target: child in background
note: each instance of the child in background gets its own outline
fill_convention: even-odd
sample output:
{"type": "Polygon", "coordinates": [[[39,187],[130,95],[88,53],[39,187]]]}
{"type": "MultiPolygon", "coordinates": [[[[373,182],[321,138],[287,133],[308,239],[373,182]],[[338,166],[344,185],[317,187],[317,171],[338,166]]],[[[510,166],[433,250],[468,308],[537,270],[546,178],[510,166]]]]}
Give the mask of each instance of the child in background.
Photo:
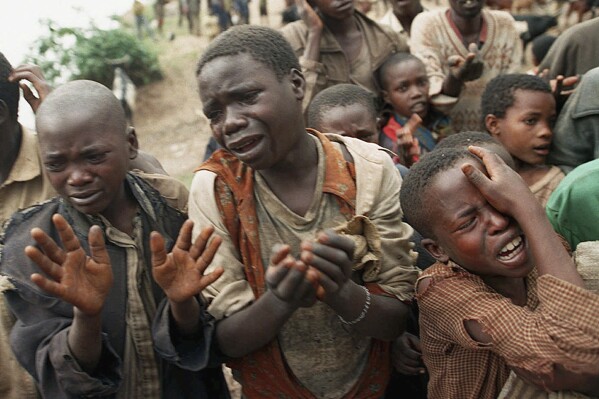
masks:
{"type": "Polygon", "coordinates": [[[315,129],[323,133],[334,133],[359,139],[367,142],[378,143],[379,134],[377,124],[378,112],[374,95],[367,90],[354,84],[338,84],[323,90],[314,97],[307,110],[307,124],[309,128],[315,129]]]}
{"type": "Polygon", "coordinates": [[[428,154],[410,170],[402,185],[400,199],[408,222],[424,236],[422,243],[438,262],[424,271],[416,285],[420,316],[420,334],[423,357],[430,376],[428,398],[495,399],[502,388],[511,370],[548,390],[572,390],[597,396],[599,368],[599,318],[596,309],[599,304],[599,296],[587,290],[560,238],[553,230],[544,212],[520,176],[489,150],[470,146],[470,152],[462,149],[440,149],[428,154]]]}
{"type": "Polygon", "coordinates": [[[504,145],[515,161],[516,170],[528,185],[541,204],[545,206],[550,195],[564,177],[563,172],[557,167],[544,164],[549,153],[553,135],[552,131],[556,116],[556,103],[550,87],[542,78],[533,75],[521,74],[508,74],[498,76],[491,80],[483,92],[481,103],[481,108],[484,126],[489,133],[504,145]]]}
{"type": "MultiPolygon", "coordinates": [[[[345,136],[357,138],[367,142],[378,143],[383,137],[383,133],[378,130],[378,111],[377,100],[371,92],[353,84],[339,84],[328,88],[317,94],[307,109],[307,126],[323,133],[335,133],[345,136]]],[[[408,172],[408,168],[398,162],[398,156],[390,153],[402,177],[408,172]]]]}
{"type": "Polygon", "coordinates": [[[383,129],[384,136],[380,143],[384,147],[388,148],[399,145],[398,152],[411,153],[413,157],[405,160],[408,167],[422,154],[432,151],[438,141],[452,133],[448,117],[431,107],[429,100],[429,82],[424,64],[416,57],[408,53],[395,53],[386,59],[376,73],[377,82],[380,88],[383,100],[393,109],[383,129]],[[421,119],[421,125],[414,129],[406,126],[414,113],[421,119]]]}

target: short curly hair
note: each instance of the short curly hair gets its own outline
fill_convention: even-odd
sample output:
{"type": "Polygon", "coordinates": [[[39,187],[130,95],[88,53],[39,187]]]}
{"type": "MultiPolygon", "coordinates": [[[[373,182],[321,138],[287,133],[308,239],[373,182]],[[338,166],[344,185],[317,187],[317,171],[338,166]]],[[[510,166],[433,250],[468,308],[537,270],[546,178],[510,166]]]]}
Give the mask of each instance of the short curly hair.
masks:
{"type": "Polygon", "coordinates": [[[233,27],[222,33],[213,40],[205,51],[201,56],[197,65],[196,74],[198,77],[206,64],[217,58],[242,54],[247,54],[256,60],[262,63],[272,70],[279,80],[286,75],[294,68],[301,71],[299,61],[288,41],[277,31],[270,28],[254,25],[242,25],[233,27]]]}
{"type": "Polygon", "coordinates": [[[472,145],[486,148],[497,154],[509,166],[513,169],[515,169],[515,164],[511,155],[501,142],[486,132],[472,131],[467,131],[454,134],[447,137],[440,141],[433,150],[439,150],[451,148],[466,149],[472,145]]]}
{"type": "Polygon", "coordinates": [[[318,93],[311,102],[307,110],[307,126],[318,130],[322,122],[322,115],[329,109],[340,106],[343,107],[358,104],[365,107],[375,120],[378,115],[377,100],[372,93],[365,89],[354,84],[337,84],[326,89],[318,93]]]}
{"type": "Polygon", "coordinates": [[[482,126],[485,126],[485,117],[488,115],[494,115],[498,118],[504,118],[508,108],[512,107],[515,101],[514,94],[516,90],[538,91],[540,92],[551,93],[551,88],[547,82],[538,76],[525,74],[502,74],[492,79],[486,86],[481,99],[481,120],[482,126]]]}
{"type": "Polygon", "coordinates": [[[393,66],[404,62],[411,61],[415,61],[421,64],[424,69],[425,66],[421,59],[410,53],[406,52],[398,52],[392,54],[385,59],[378,69],[374,72],[375,82],[379,90],[388,90],[386,89],[388,82],[384,81],[385,75],[388,69],[393,66]]]}
{"type": "Polygon", "coordinates": [[[14,69],[3,53],[0,52],[0,100],[4,101],[7,105],[11,118],[17,121],[18,115],[18,107],[20,94],[19,91],[19,84],[16,82],[9,82],[8,78],[14,69]]]}
{"type": "Polygon", "coordinates": [[[481,161],[477,157],[465,149],[461,148],[448,148],[444,149],[436,149],[426,154],[416,163],[412,166],[402,182],[400,193],[400,200],[406,221],[425,238],[435,238],[431,228],[434,222],[430,217],[432,205],[429,201],[425,201],[428,195],[428,191],[435,177],[441,173],[455,166],[458,162],[467,160],[471,161],[474,160],[481,161]]]}

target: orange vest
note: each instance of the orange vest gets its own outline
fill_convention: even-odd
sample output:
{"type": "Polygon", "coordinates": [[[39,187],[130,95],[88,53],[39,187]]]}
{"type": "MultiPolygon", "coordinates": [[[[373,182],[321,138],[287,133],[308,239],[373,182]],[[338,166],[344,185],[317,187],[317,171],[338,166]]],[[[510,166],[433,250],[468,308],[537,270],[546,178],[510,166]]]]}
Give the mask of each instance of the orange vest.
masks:
{"type": "MultiPolygon", "coordinates": [[[[208,170],[217,174],[215,185],[215,197],[224,222],[241,257],[245,268],[245,275],[257,299],[266,291],[264,267],[260,254],[258,223],[253,192],[254,184],[254,171],[228,152],[219,150],[204,164],[196,170],[208,170]]],[[[240,373],[243,383],[243,394],[249,399],[315,399],[314,395],[302,385],[288,369],[284,360],[277,340],[275,339],[264,347],[243,357],[229,362],[228,366],[240,373]]],[[[345,161],[342,155],[325,136],[315,131],[310,131],[322,141],[325,157],[325,177],[323,192],[335,195],[339,202],[341,213],[349,220],[355,213],[356,194],[355,173],[354,165],[345,161]]],[[[382,397],[390,376],[391,367],[389,342],[373,339],[365,371],[351,390],[345,395],[343,399],[378,399],[382,397]]],[[[375,284],[367,284],[368,289],[375,294],[386,294],[375,284]]]]}

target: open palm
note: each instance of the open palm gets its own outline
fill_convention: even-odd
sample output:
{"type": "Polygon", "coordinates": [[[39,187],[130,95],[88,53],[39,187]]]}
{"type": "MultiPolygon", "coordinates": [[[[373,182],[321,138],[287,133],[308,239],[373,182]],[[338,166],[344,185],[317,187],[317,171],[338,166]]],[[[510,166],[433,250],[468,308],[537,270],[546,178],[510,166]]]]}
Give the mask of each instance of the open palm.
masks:
{"type": "Polygon", "coordinates": [[[103,238],[102,231],[99,226],[91,226],[88,238],[91,256],[87,255],[81,246],[70,225],[61,215],[55,214],[52,219],[61,239],[64,249],[58,246],[55,241],[40,229],[36,228],[31,231],[31,235],[41,249],[29,245],[25,250],[26,255],[39,266],[45,275],[34,273],[30,279],[43,290],[73,305],[86,315],[93,316],[101,312],[106,298],[113,282],[113,275],[110,261],[103,238]]]}
{"type": "Polygon", "coordinates": [[[204,275],[204,271],[211,263],[218,248],[223,240],[217,235],[210,241],[214,231],[213,227],[204,228],[200,233],[192,245],[191,238],[193,226],[193,222],[188,220],[182,226],[176,243],[171,253],[167,254],[163,238],[158,232],[152,232],[150,244],[152,253],[153,276],[158,285],[163,289],[169,300],[179,303],[183,302],[197,295],[206,287],[211,284],[222,275],[223,269],[219,267],[209,274],[204,275]]]}

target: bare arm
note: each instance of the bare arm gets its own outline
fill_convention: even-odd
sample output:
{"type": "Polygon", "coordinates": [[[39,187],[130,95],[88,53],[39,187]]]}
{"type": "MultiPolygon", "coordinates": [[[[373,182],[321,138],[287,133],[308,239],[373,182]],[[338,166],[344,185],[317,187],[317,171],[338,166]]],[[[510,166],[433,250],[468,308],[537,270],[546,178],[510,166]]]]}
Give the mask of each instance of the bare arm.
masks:
{"type": "Polygon", "coordinates": [[[316,300],[316,292],[315,288],[316,274],[303,263],[289,256],[289,246],[274,246],[271,258],[271,264],[266,271],[266,281],[269,288],[261,297],[248,307],[220,321],[217,325],[217,339],[224,354],[233,357],[241,357],[262,347],[274,339],[284,324],[300,306],[311,306],[316,300]]]}
{"type": "Polygon", "coordinates": [[[308,2],[307,0],[295,0],[299,15],[306,25],[308,29],[308,35],[305,50],[303,56],[304,60],[316,61],[320,61],[320,40],[324,26],[323,22],[313,8],[308,2]]]}
{"type": "Polygon", "coordinates": [[[389,340],[397,338],[405,329],[405,322],[409,309],[407,305],[394,298],[368,294],[363,288],[350,279],[352,273],[354,244],[352,240],[331,231],[318,234],[316,241],[302,243],[302,250],[301,259],[306,263],[319,271],[319,282],[323,286],[325,294],[323,301],[333,309],[344,321],[349,322],[358,333],[380,339],[389,340]]]}
{"type": "Polygon", "coordinates": [[[154,279],[164,291],[168,299],[172,316],[179,331],[183,335],[192,335],[200,332],[200,305],[197,298],[206,286],[210,285],[220,277],[224,271],[221,266],[204,276],[205,270],[212,261],[216,252],[222,241],[218,236],[211,239],[214,229],[210,227],[204,228],[193,243],[191,239],[193,226],[193,222],[189,220],[182,225],[176,244],[171,253],[167,254],[163,237],[157,231],[151,234],[151,244],[153,272],[154,279]]]}
{"type": "Polygon", "coordinates": [[[50,92],[52,88],[46,80],[40,67],[36,65],[26,64],[27,65],[22,65],[14,69],[9,77],[9,81],[14,82],[18,81],[23,93],[24,97],[31,107],[34,113],[36,112],[39,106],[45,98],[50,92]],[[21,80],[29,81],[37,92],[37,96],[26,83],[21,80]]]}
{"type": "Polygon", "coordinates": [[[477,147],[470,147],[470,151],[481,158],[487,170],[489,177],[470,165],[465,165],[462,169],[469,179],[495,208],[504,213],[512,216],[517,221],[524,232],[535,264],[537,268],[539,276],[547,274],[555,277],[580,287],[584,287],[583,281],[577,271],[573,261],[557,235],[554,231],[545,213],[519,175],[501,161],[498,156],[484,149],[477,147]]]}

